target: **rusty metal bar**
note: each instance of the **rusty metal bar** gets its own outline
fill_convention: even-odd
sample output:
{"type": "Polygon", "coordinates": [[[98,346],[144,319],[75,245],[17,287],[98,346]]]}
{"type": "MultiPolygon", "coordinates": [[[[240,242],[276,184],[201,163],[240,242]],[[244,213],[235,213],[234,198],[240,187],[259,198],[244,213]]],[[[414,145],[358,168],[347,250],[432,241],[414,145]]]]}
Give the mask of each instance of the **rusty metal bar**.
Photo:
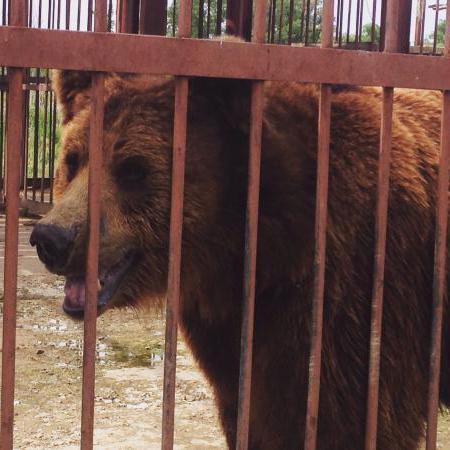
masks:
{"type": "Polygon", "coordinates": [[[198,0],[198,38],[203,38],[204,20],[204,0],[198,0]]]}
{"type": "MultiPolygon", "coordinates": [[[[439,389],[440,377],[443,310],[444,297],[446,293],[446,266],[448,215],[448,198],[450,155],[450,90],[445,90],[443,94],[443,106],[441,120],[441,146],[438,177],[436,218],[436,227],[433,286],[433,313],[431,337],[430,370],[429,377],[427,423],[426,440],[426,450],[435,450],[437,437],[437,418],[439,406],[439,389]]],[[[450,0],[447,1],[445,44],[443,57],[450,60],[450,0]]]]}
{"type": "Polygon", "coordinates": [[[423,53],[424,41],[425,23],[426,11],[427,4],[426,0],[423,0],[423,8],[421,20],[420,39],[420,54],[422,54],[423,53]]]}
{"type": "Polygon", "coordinates": [[[222,4],[223,6],[222,0],[217,0],[217,13],[216,26],[216,30],[215,34],[217,35],[221,35],[222,19],[223,14],[222,11],[222,4]]]}
{"type": "Polygon", "coordinates": [[[342,47],[343,24],[344,10],[344,0],[341,0],[340,9],[339,31],[338,42],[338,46],[341,47],[342,47]]]}
{"type": "Polygon", "coordinates": [[[41,175],[40,196],[40,201],[44,203],[45,189],[45,174],[47,143],[47,137],[48,115],[48,95],[49,91],[45,91],[44,96],[44,124],[43,128],[42,151],[41,175]]]}
{"type": "MultiPolygon", "coordinates": [[[[55,156],[56,144],[56,136],[57,114],[57,107],[56,98],[53,98],[53,110],[52,117],[53,115],[52,130],[52,147],[51,145],[52,152],[50,162],[50,203],[53,203],[54,171],[55,156]]],[[[51,92],[51,96],[53,97],[53,92],[51,92]]]]}
{"type": "Polygon", "coordinates": [[[450,89],[450,62],[445,58],[431,58],[427,56],[357,51],[348,52],[342,49],[322,49],[311,47],[269,46],[252,43],[211,40],[176,39],[154,36],[143,36],[119,34],[44,30],[9,27],[0,27],[0,65],[22,67],[64,68],[74,70],[83,70],[163,74],[171,73],[177,76],[204,76],[283,81],[297,81],[321,83],[401,87],[425,89],[450,89]],[[234,64],[238,58],[240,65],[234,64]]]}
{"type": "MultiPolygon", "coordinates": [[[[13,446],[14,411],[15,369],[16,325],[17,282],[19,199],[20,176],[21,162],[20,151],[22,146],[23,130],[23,105],[24,100],[22,87],[24,79],[22,69],[8,68],[9,85],[8,100],[6,166],[7,173],[6,182],[6,220],[5,243],[4,288],[3,313],[2,375],[1,390],[1,427],[0,431],[1,445],[2,450],[12,450],[13,446]]],[[[14,1],[9,12],[11,25],[20,26],[26,26],[27,20],[27,1],[14,1]]]]}
{"type": "Polygon", "coordinates": [[[337,0],[336,17],[335,39],[335,41],[338,41],[339,32],[340,26],[340,22],[341,12],[340,7],[344,0],[337,0]]]}
{"type": "MultiPolygon", "coordinates": [[[[246,218],[243,294],[241,341],[239,384],[236,443],[236,450],[248,450],[251,395],[252,365],[256,279],[256,265],[260,179],[262,130],[264,101],[264,81],[253,81],[251,91],[250,122],[248,181],[246,218]]],[[[258,43],[264,42],[266,11],[266,0],[256,0],[253,28],[253,42],[258,43]]]]}
{"type": "Polygon", "coordinates": [[[377,0],[373,0],[372,16],[371,35],[371,39],[372,43],[375,43],[376,22],[377,3],[377,0]]]}
{"type": "Polygon", "coordinates": [[[165,36],[167,29],[167,0],[141,0],[140,9],[140,22],[139,26],[141,34],[158,35],[165,36]]]}
{"type": "Polygon", "coordinates": [[[290,45],[292,42],[293,22],[294,14],[294,0],[290,0],[289,12],[289,16],[288,35],[288,44],[290,45]]]}
{"type": "Polygon", "coordinates": [[[365,1],[361,0],[360,14],[359,19],[359,37],[358,41],[361,42],[362,42],[362,38],[363,20],[364,6],[364,2],[365,1]]]}
{"type": "MultiPolygon", "coordinates": [[[[173,145],[170,227],[169,260],[167,290],[164,372],[163,406],[162,417],[162,450],[173,450],[174,436],[174,424],[177,346],[177,330],[179,318],[180,301],[181,263],[184,190],[185,161],[187,133],[187,115],[189,86],[187,78],[176,78],[175,85],[174,124],[173,145]]],[[[185,0],[180,2],[180,10],[178,36],[182,38],[191,36],[192,20],[192,10],[193,4],[192,0],[185,0]]]]}
{"type": "Polygon", "coordinates": [[[440,2],[441,1],[437,0],[436,4],[435,15],[434,31],[433,40],[433,54],[436,54],[437,40],[438,23],[439,19],[440,3],[440,2]]]}
{"type": "MultiPolygon", "coordinates": [[[[325,280],[326,238],[328,189],[329,155],[330,137],[331,103],[332,94],[330,86],[321,84],[320,89],[318,131],[318,151],[316,197],[315,230],[314,279],[314,287],[312,305],[312,323],[307,404],[304,446],[305,450],[315,450],[317,441],[321,368],[324,290],[325,280]]],[[[323,6],[323,19],[322,48],[329,48],[333,46],[334,0],[325,0],[323,6]]]]}
{"type": "MultiPolygon", "coordinates": [[[[120,33],[132,33],[137,34],[139,31],[139,0],[121,0],[119,8],[119,27],[120,33]]],[[[89,24],[88,29],[90,30],[89,24]]]]}
{"type": "MultiPolygon", "coordinates": [[[[90,129],[89,138],[89,170],[88,193],[88,222],[89,230],[86,269],[86,301],[84,313],[83,377],[82,392],[81,439],[81,450],[91,450],[93,445],[94,402],[95,388],[96,327],[97,315],[98,272],[99,256],[101,205],[101,170],[103,158],[103,128],[104,106],[104,76],[101,72],[92,76],[90,129]]],[[[96,0],[95,7],[95,31],[106,31],[107,23],[107,5],[106,0],[96,0]]]]}
{"type": "Polygon", "coordinates": [[[207,15],[206,32],[206,36],[208,39],[210,34],[211,20],[211,0],[207,0],[207,15]]]}
{"type": "Polygon", "coordinates": [[[278,0],[272,0],[271,7],[272,5],[271,13],[271,17],[270,21],[271,25],[270,36],[270,42],[273,43],[274,43],[275,36],[276,16],[276,1],[278,0]]]}
{"type": "MultiPolygon", "coordinates": [[[[39,91],[35,91],[34,114],[34,129],[33,152],[33,170],[32,193],[32,200],[35,201],[36,199],[37,179],[38,177],[39,149],[39,120],[40,116],[39,91]]],[[[39,69],[37,69],[37,77],[41,76],[40,75],[39,69]]]]}
{"type": "Polygon", "coordinates": [[[307,45],[309,41],[309,32],[310,12],[310,0],[306,0],[306,11],[305,30],[305,37],[304,41],[305,45],[307,45]]]}
{"type": "MultiPolygon", "coordinates": [[[[317,0],[314,0],[313,15],[313,21],[312,38],[312,42],[314,43],[316,42],[316,38],[317,14],[317,0]]],[[[341,17],[342,19],[342,14],[341,17]]],[[[341,25],[342,27],[342,24],[341,25]]]]}
{"type": "Polygon", "coordinates": [[[347,22],[346,41],[348,44],[350,41],[350,32],[351,16],[352,4],[352,0],[348,0],[348,11],[347,22]]]}
{"type": "Polygon", "coordinates": [[[280,7],[279,21],[278,38],[278,43],[280,43],[281,42],[283,26],[284,26],[284,0],[281,0],[280,7]]]}
{"type": "Polygon", "coordinates": [[[65,29],[68,30],[70,29],[70,23],[71,5],[71,0],[66,0],[66,8],[65,25],[65,29]]]}
{"type": "MultiPolygon", "coordinates": [[[[390,159],[392,143],[392,120],[394,91],[392,87],[384,87],[383,92],[379,160],[376,221],[375,228],[375,251],[371,314],[370,348],[367,405],[365,445],[365,450],[375,450],[377,446],[377,428],[379,393],[380,361],[382,330],[382,321],[384,278],[386,247],[388,204],[390,167],[390,159]]],[[[387,2],[385,52],[394,52],[398,50],[399,10],[399,2],[387,2]]]]}

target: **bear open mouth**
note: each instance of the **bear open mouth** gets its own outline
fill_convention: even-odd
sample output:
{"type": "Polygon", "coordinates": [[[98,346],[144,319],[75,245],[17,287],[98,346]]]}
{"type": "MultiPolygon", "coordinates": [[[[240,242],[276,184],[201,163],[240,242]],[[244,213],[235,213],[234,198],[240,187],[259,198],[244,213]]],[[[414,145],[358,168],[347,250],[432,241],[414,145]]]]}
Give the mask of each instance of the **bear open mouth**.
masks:
{"type": "MultiPolygon", "coordinates": [[[[128,252],[117,264],[106,270],[101,270],[98,280],[98,285],[97,308],[99,314],[105,310],[113,297],[116,293],[122,282],[136,258],[135,252],[128,252]]],[[[82,318],[84,315],[84,311],[86,299],[86,280],[84,276],[67,277],[64,290],[65,294],[63,305],[63,310],[72,317],[82,318]]]]}

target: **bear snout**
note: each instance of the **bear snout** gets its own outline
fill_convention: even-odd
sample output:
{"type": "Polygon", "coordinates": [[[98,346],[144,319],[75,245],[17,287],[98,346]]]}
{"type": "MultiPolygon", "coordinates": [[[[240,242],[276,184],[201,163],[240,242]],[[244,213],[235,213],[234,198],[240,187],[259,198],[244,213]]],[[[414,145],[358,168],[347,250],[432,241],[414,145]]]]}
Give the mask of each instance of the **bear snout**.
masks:
{"type": "Polygon", "coordinates": [[[54,272],[61,272],[67,264],[73,246],[75,235],[73,228],[64,228],[60,226],[49,224],[38,223],[36,224],[30,237],[30,244],[36,247],[39,259],[43,262],[49,271],[54,272]]]}

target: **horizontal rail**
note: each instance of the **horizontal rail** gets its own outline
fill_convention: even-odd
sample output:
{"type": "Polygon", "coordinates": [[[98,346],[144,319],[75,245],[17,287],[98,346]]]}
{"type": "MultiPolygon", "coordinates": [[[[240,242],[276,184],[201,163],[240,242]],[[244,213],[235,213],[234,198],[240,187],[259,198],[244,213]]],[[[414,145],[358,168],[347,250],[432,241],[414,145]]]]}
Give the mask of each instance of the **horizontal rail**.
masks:
{"type": "Polygon", "coordinates": [[[15,27],[0,27],[0,65],[15,67],[36,67],[81,70],[169,74],[181,76],[201,76],[323,83],[450,90],[450,61],[446,58],[431,56],[396,54],[316,48],[272,45],[218,40],[201,40],[152,36],[31,29],[15,27]]]}

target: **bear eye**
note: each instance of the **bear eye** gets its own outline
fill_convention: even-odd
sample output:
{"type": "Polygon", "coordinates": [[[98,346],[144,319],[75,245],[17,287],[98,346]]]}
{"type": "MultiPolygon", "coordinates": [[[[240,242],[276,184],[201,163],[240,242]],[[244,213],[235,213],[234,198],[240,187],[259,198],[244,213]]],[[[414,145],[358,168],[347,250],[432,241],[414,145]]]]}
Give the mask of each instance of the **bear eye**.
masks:
{"type": "Polygon", "coordinates": [[[115,173],[115,177],[120,187],[127,190],[132,190],[140,187],[140,186],[145,180],[147,178],[148,172],[145,159],[141,157],[131,157],[120,163],[120,165],[116,168],[115,173]]]}
{"type": "Polygon", "coordinates": [[[73,152],[68,154],[67,154],[65,158],[65,162],[67,169],[67,179],[69,182],[72,181],[76,174],[79,168],[79,157],[77,153],[73,152]]]}

